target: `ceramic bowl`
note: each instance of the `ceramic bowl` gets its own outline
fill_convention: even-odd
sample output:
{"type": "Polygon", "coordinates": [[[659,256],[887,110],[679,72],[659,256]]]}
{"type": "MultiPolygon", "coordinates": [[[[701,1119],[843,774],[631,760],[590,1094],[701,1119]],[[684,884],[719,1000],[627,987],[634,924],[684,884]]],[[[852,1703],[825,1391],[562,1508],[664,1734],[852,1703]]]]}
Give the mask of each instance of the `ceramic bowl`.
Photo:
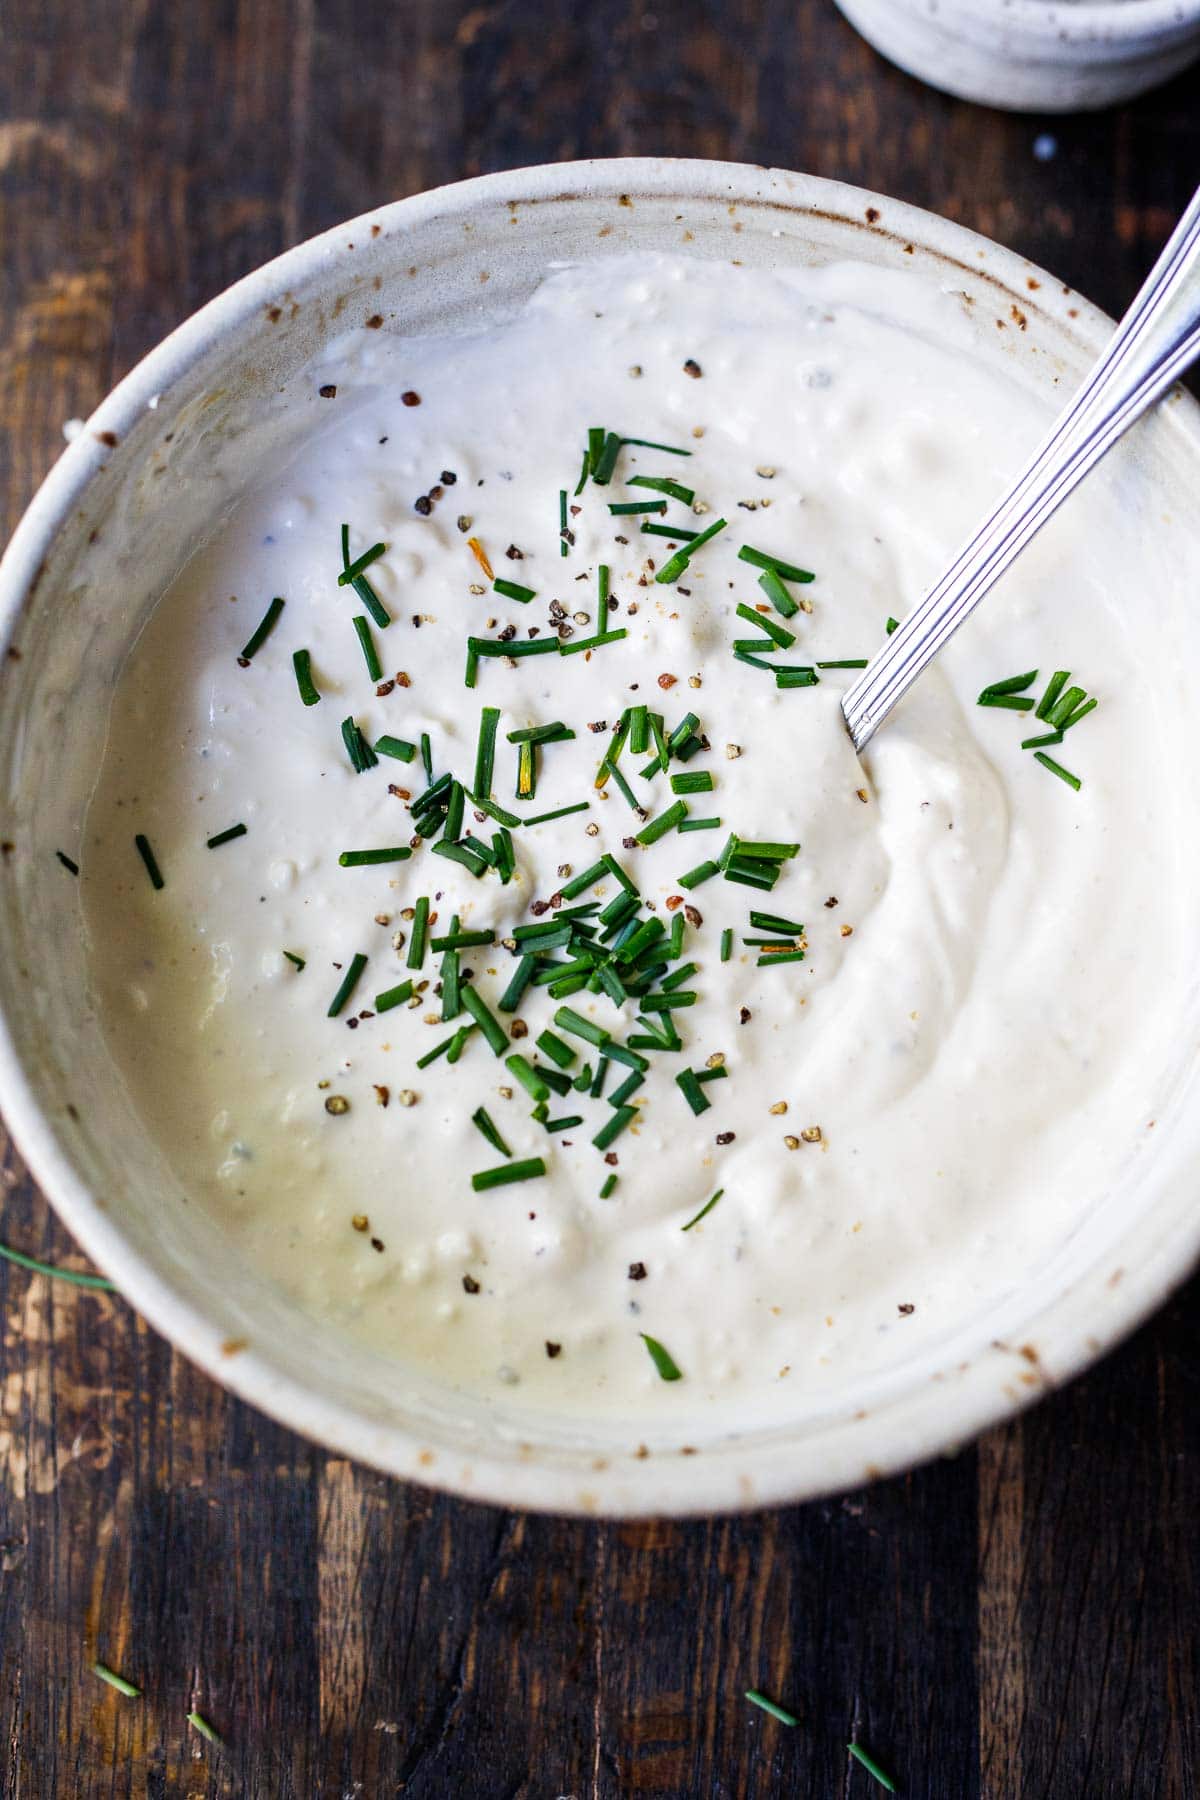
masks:
{"type": "MultiPolygon", "coordinates": [[[[1193,1052],[1181,1044],[1178,1092],[1132,1187],[1082,1201],[1072,1232],[1022,1293],[1002,1298],[944,1343],[816,1406],[799,1396],[769,1429],[730,1430],[682,1400],[670,1425],[539,1417],[512,1400],[484,1402],[399,1366],[312,1322],[185,1200],[139,1123],[109,1061],[88,993],[86,951],[76,889],[54,852],[77,842],[114,680],[154,601],[209,524],[296,430],[287,391],[330,332],[382,312],[391,330],[424,330],[480,324],[529,295],[549,262],[651,249],[772,266],[854,258],[882,268],[915,270],[964,296],[984,360],[1055,408],[1111,329],[1100,313],[1010,252],[929,215],[870,193],[782,171],[658,158],[539,167],[462,183],[385,207],[290,251],[206,306],[133,370],[91,418],[37,494],[0,565],[0,633],[7,648],[0,693],[0,1103],[15,1138],[65,1225],[154,1327],[236,1394],[325,1445],[399,1475],[510,1506],[617,1515],[706,1511],[802,1500],[944,1452],[1087,1364],[1143,1317],[1193,1265],[1200,1239],[1193,1184],[1200,1164],[1200,1107],[1183,1105],[1193,1052]],[[997,330],[1018,308],[1026,328],[997,330]]],[[[1179,394],[1137,429],[1136,453],[1168,505],[1200,492],[1200,414],[1179,394]]]]}

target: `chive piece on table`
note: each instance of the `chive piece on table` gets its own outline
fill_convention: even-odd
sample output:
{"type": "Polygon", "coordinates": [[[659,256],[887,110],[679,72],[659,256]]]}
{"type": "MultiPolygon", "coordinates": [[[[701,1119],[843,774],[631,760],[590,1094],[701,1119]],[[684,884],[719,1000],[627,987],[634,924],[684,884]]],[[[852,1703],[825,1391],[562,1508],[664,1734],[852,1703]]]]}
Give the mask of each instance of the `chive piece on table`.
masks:
{"type": "Polygon", "coordinates": [[[888,636],[892,635],[899,627],[899,621],[893,617],[889,616],[885,623],[885,631],[888,636]]]}
{"type": "Polygon", "coordinates": [[[848,1751],[874,1778],[886,1791],[894,1794],[897,1790],[894,1782],[867,1751],[855,1742],[847,1744],[848,1751]]]}
{"type": "Polygon", "coordinates": [[[367,741],[361,729],[352,716],[347,716],[341,726],[342,737],[348,757],[355,772],[359,774],[376,765],[378,760],[373,749],[367,741]]]}
{"type": "Polygon", "coordinates": [[[677,581],[679,577],[688,567],[691,559],[695,553],[727,526],[727,520],[720,518],[670,558],[656,574],[655,581],[661,584],[671,584],[677,581]]]}
{"type": "Polygon", "coordinates": [[[666,514],[667,502],[663,499],[653,501],[644,501],[609,503],[608,510],[612,516],[657,515],[666,514]]]}
{"type": "Polygon", "coordinates": [[[372,636],[369,622],[365,615],[354,615],[352,621],[362,652],[369,676],[372,681],[378,682],[382,680],[382,666],[372,636]]]}
{"type": "Polygon", "coordinates": [[[1036,669],[990,684],[983,689],[979,698],[981,704],[985,696],[994,698],[1023,692],[1027,688],[1037,679],[1038,671],[1036,669]]]}
{"type": "Polygon", "coordinates": [[[767,569],[757,578],[760,588],[782,616],[791,618],[800,610],[799,604],[793,598],[785,586],[779,574],[773,569],[767,569]]]}
{"type": "Polygon", "coordinates": [[[223,1747],[223,1740],[219,1734],[203,1715],[193,1709],[186,1714],[187,1722],[207,1741],[218,1747],[223,1747]]]}
{"type": "Polygon", "coordinates": [[[112,1292],[116,1291],[113,1283],[101,1276],[64,1268],[41,1261],[0,1243],[0,1257],[31,1272],[64,1281],[77,1286],[112,1292]]]}
{"type": "Polygon", "coordinates": [[[1034,698],[1008,694],[994,694],[984,690],[976,700],[979,706],[1023,712],[1032,711],[1035,705],[1034,698]]]}
{"type": "Polygon", "coordinates": [[[247,834],[247,826],[240,822],[206,839],[206,848],[213,849],[239,837],[247,834]]]}
{"type": "Polygon", "coordinates": [[[134,840],[138,852],[143,862],[154,890],[160,890],[166,885],[148,838],[143,834],[137,833],[134,840]]]}
{"type": "Polygon", "coordinates": [[[343,851],[338,858],[340,867],[349,867],[372,866],[407,860],[413,855],[409,846],[395,846],[371,849],[343,851]]]}
{"type": "Polygon", "coordinates": [[[690,891],[721,872],[720,864],[716,861],[706,860],[687,872],[683,877],[677,878],[677,885],[686,891],[690,891]]]}
{"type": "Polygon", "coordinates": [[[141,1689],[126,1678],[99,1661],[91,1663],[91,1673],[126,1697],[140,1697],[141,1689]]]}
{"type": "Polygon", "coordinates": [[[732,928],[726,928],[722,930],[720,942],[720,961],[725,964],[731,960],[733,944],[733,933],[732,928]]]}
{"type": "Polygon", "coordinates": [[[500,708],[484,706],[481,710],[478,741],[472,792],[486,799],[491,797],[496,738],[500,715],[500,708]]]}
{"type": "Polygon", "coordinates": [[[682,1372],[668,1351],[658,1340],[643,1332],[639,1333],[661,1379],[665,1381],[676,1381],[682,1379],[682,1372]]]}
{"type": "Polygon", "coordinates": [[[272,632],[285,606],[285,601],[278,596],[271,600],[261,621],[241,651],[237,661],[243,665],[249,663],[272,632]]]}
{"type": "Polygon", "coordinates": [[[739,559],[761,569],[774,572],[783,580],[800,583],[809,583],[815,580],[815,574],[771,553],[763,552],[743,544],[738,553],[739,559]]]}
{"type": "Polygon", "coordinates": [[[523,604],[529,603],[535,596],[535,590],[503,578],[496,578],[493,583],[493,591],[523,604]]]}
{"type": "Polygon", "coordinates": [[[486,1191],[497,1187],[544,1176],[547,1172],[543,1158],[535,1157],[510,1162],[473,1174],[471,1178],[472,1186],[475,1191],[486,1191]]]}
{"type": "Polygon", "coordinates": [[[819,670],[860,670],[868,667],[868,658],[844,659],[818,661],[814,666],[819,670]]]}
{"type": "Polygon", "coordinates": [[[637,475],[629,478],[628,485],[644,487],[675,499],[688,506],[692,505],[695,497],[693,490],[677,482],[672,478],[637,475]]]}
{"type": "Polygon", "coordinates": [[[55,855],[60,862],[72,875],[79,876],[79,864],[65,853],[60,850],[56,850],[55,855]]]}
{"type": "Polygon", "coordinates": [[[627,628],[623,627],[617,629],[603,631],[589,637],[569,640],[559,639],[557,647],[560,653],[565,656],[589,651],[625,639],[628,635],[627,628]]]}
{"type": "Polygon", "coordinates": [[[297,685],[303,704],[309,706],[318,703],[321,697],[312,677],[311,668],[311,655],[309,650],[305,648],[293,652],[293,666],[297,685]]]}
{"type": "Polygon", "coordinates": [[[1080,790],[1082,783],[1081,779],[1070,772],[1043,751],[1038,750],[1033,753],[1037,761],[1076,791],[1080,790]]]}
{"type": "Polygon", "coordinates": [[[411,969],[419,969],[423,963],[426,945],[430,904],[428,897],[422,895],[415,903],[408,953],[406,960],[406,966],[411,969]]]}
{"type": "Polygon", "coordinates": [[[327,1011],[327,1017],[335,1017],[339,1015],[357,984],[369,960],[365,953],[356,953],[347,968],[342,980],[327,1011]]]}
{"type": "Polygon", "coordinates": [[[461,986],[460,995],[462,1004],[475,1020],[496,1057],[505,1054],[509,1047],[507,1035],[503,1027],[472,985],[468,983],[461,986]]]}
{"type": "Polygon", "coordinates": [[[610,1117],[592,1139],[593,1146],[602,1151],[607,1149],[614,1140],[637,1117],[638,1109],[631,1105],[617,1106],[610,1117]]]}
{"type": "Polygon", "coordinates": [[[687,817],[687,806],[683,800],[676,800],[673,804],[643,827],[636,835],[636,841],[645,846],[651,845],[678,827],[682,820],[687,817]]]}
{"type": "Polygon", "coordinates": [[[512,1157],[512,1152],[485,1108],[481,1104],[472,1115],[472,1121],[491,1146],[506,1157],[512,1157]]]}
{"type": "Polygon", "coordinates": [[[753,608],[739,603],[736,609],[737,615],[763,632],[777,645],[785,650],[790,648],[797,642],[795,633],[778,624],[767,615],[757,612],[753,608]]]}
{"type": "Polygon", "coordinates": [[[1050,712],[1056,703],[1070,676],[1070,670],[1057,670],[1051,677],[1037,707],[1036,716],[1038,720],[1047,721],[1050,712]]]}
{"type": "Polygon", "coordinates": [[[586,810],[590,809],[590,802],[584,801],[559,808],[543,814],[528,818],[523,821],[524,825],[528,827],[546,823],[586,810]]]}
{"type": "Polygon", "coordinates": [[[701,770],[676,774],[670,776],[670,784],[672,792],[677,795],[712,791],[714,787],[714,779],[710,771],[701,770]]]}
{"type": "MultiPolygon", "coordinates": [[[[745,1690],[745,1698],[784,1724],[794,1727],[800,1723],[798,1717],[758,1690],[745,1690]]],[[[709,1203],[710,1207],[719,1196],[719,1194],[709,1203]]],[[[703,1217],[703,1212],[696,1217],[703,1217]]]]}
{"type": "Polygon", "coordinates": [[[694,1115],[700,1115],[710,1107],[711,1103],[703,1091],[694,1071],[689,1068],[676,1073],[675,1080],[694,1115]]]}
{"type": "Polygon", "coordinates": [[[414,760],[417,754],[417,746],[408,741],[386,734],[375,740],[374,749],[377,754],[390,757],[408,764],[414,760]]]}
{"type": "Polygon", "coordinates": [[[376,996],[374,1002],[374,1008],[377,1013],[383,1013],[403,1004],[411,998],[414,990],[414,984],[410,978],[376,996]]]}

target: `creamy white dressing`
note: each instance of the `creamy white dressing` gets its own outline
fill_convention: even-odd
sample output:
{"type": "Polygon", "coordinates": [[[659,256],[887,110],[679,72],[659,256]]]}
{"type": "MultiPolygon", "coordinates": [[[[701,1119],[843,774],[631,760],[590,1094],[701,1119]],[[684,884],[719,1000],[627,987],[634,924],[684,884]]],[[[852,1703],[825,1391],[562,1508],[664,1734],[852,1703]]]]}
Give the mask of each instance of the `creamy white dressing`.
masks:
{"type": "MultiPolygon", "coordinates": [[[[754,634],[734,608],[764,602],[742,544],[813,569],[785,664],[869,656],[1038,434],[1037,406],[973,362],[961,300],[918,279],[852,266],[781,275],[666,257],[555,271],[519,317],[476,336],[415,340],[364,329],[333,343],[298,395],[313,424],[304,450],[245,497],[161,600],[119,683],[81,860],[95,1000],[133,1100],[196,1203],[316,1316],[408,1364],[557,1411],[671,1410],[681,1390],[659,1380],[639,1333],[665,1344],[697,1401],[765,1419],[909,1357],[1017,1288],[1111,1182],[1147,1127],[1172,1011],[1171,964],[1183,931],[1163,787],[1168,752],[1153,721],[1153,655],[1127,623],[1127,594],[1156,575],[1137,481],[1099,480],[1027,557],[858,762],[840,720],[841,671],[794,692],[732,658],[731,641],[754,634]],[[414,1063],[451,1033],[435,991],[440,958],[426,955],[420,1004],[374,1015],[373,997],[404,980],[414,900],[503,938],[607,850],[668,926],[681,874],[718,853],[728,833],[802,845],[769,895],[713,878],[686,895],[695,1005],[674,1014],[684,1051],[651,1055],[636,1122],[603,1155],[590,1141],[611,1111],[605,1098],[551,1096],[550,1118],[582,1112],[584,1125],[549,1136],[524,1091],[476,1031],[457,1062],[414,1063]],[[481,706],[501,706],[493,797],[525,817],[589,798],[589,811],[514,832],[515,879],[477,878],[422,846],[403,864],[340,868],[339,851],[409,843],[421,761],[352,772],[339,725],[431,743],[434,771],[472,781],[481,706]],[[710,748],[671,772],[710,770],[714,791],[684,796],[690,815],[723,824],[629,849],[643,822],[595,771],[622,710],[641,701],[675,723],[693,710],[710,748]],[[1056,752],[1085,782],[1076,795],[1018,748],[1029,720],[973,704],[983,684],[1030,668],[1067,668],[1101,703],[1056,752]],[[597,631],[597,566],[605,562],[624,639],[583,655],[481,661],[475,689],[463,685],[466,636],[549,634],[557,599],[575,636],[597,631]],[[692,530],[730,521],[672,587],[653,580],[673,548],[608,503],[655,498],[632,475],[668,476],[696,490],[696,513],[672,499],[666,519],[692,530]],[[574,488],[589,425],[688,448],[689,458],[626,447],[612,482],[573,499],[571,554],[559,556],[559,489],[574,488]],[[385,541],[369,577],[394,622],[372,632],[391,690],[377,696],[350,621],[362,604],[337,582],[343,519],[355,553],[385,541]],[[806,960],[761,970],[744,943],[752,907],[804,922],[806,960]],[[469,1176],[502,1161],[470,1121],[483,1104],[516,1157],[544,1157],[546,1177],[477,1194],[469,1176]],[[536,798],[515,800],[516,729],[562,719],[577,735],[539,750],[536,798]],[[729,1071],[694,1118],[674,1077],[717,1056],[729,1071]],[[536,590],[527,606],[491,592],[466,538],[478,538],[498,575],[536,590]],[[236,657],[274,594],[287,601],[278,626],[247,668],[236,657]],[[344,1014],[325,1013],[354,953],[370,962],[344,1014]],[[320,704],[302,706],[291,663],[309,649],[320,704]],[[155,892],[133,846],[147,835],[166,882],[155,892]],[[247,834],[210,851],[205,839],[240,821],[247,834]],[[694,1230],[680,1229],[720,1187],[724,1197],[694,1230]]],[[[515,965],[501,942],[461,955],[493,1011],[515,965]]],[[[637,1009],[582,990],[565,1002],[624,1040],[637,1009]]],[[[676,797],[626,749],[620,765],[651,819],[676,797]]],[[[559,1004],[541,987],[520,1002],[527,1057],[559,1004]]],[[[468,803],[464,830],[492,836],[468,803]]],[[[611,878],[573,902],[619,893],[611,878]]]]}

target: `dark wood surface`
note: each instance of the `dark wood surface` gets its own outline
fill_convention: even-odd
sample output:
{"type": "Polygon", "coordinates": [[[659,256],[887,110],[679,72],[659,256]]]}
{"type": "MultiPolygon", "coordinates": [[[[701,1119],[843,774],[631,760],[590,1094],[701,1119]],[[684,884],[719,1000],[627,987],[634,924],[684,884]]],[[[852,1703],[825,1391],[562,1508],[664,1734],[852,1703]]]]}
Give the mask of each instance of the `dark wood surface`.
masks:
{"type": "MultiPolygon", "coordinates": [[[[955,1459],[831,1502],[737,1519],[679,1524],[584,1524],[505,1514],[412,1489],[325,1454],[235,1402],[184,1363],[124,1305],[0,1267],[0,1790],[5,1800],[140,1795],[458,1800],[612,1800],[612,1796],[864,1796],[878,1791],[844,1754],[851,1733],[870,1745],[910,1796],[1187,1796],[1200,1792],[1197,1615],[1200,1604],[1200,1283],[1093,1373],[955,1459]],[[743,1703],[752,1684],[788,1700],[802,1720],[789,1730],[743,1703]],[[122,1700],[87,1673],[96,1656],[134,1676],[145,1698],[122,1700]],[[228,1740],[217,1752],[184,1723],[194,1704],[228,1740]]],[[[136,358],[199,303],[278,250],[367,206],[469,173],[573,156],[658,152],[764,161],[850,179],[945,212],[1031,255],[1112,310],[1124,305],[1200,174],[1200,77],[1194,73],[1124,110],[1066,121],[1004,116],[943,99],[881,63],[825,0],[550,0],[542,6],[449,0],[10,0],[0,17],[0,490],[10,529],[61,445],[61,422],[87,413],[136,358]],[[1057,141],[1048,161],[1033,152],[1040,132],[1057,141]]],[[[11,1155],[3,1171],[2,1236],[38,1254],[71,1259],[72,1247],[11,1155]]]]}

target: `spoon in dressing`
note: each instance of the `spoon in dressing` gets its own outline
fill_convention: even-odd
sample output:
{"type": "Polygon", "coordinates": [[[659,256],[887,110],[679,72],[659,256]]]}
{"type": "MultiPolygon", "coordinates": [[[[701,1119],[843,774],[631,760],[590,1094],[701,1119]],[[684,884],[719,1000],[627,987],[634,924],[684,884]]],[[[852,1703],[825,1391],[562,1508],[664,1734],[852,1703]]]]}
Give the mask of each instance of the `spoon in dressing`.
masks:
{"type": "Polygon", "coordinates": [[[1166,391],[1200,353],[1200,195],[1197,191],[1138,295],[1085,382],[1000,502],[920,603],[894,631],[879,654],[845,692],[841,708],[856,751],[861,752],[905,692],[1066,497],[1136,419],[1166,391]]]}

